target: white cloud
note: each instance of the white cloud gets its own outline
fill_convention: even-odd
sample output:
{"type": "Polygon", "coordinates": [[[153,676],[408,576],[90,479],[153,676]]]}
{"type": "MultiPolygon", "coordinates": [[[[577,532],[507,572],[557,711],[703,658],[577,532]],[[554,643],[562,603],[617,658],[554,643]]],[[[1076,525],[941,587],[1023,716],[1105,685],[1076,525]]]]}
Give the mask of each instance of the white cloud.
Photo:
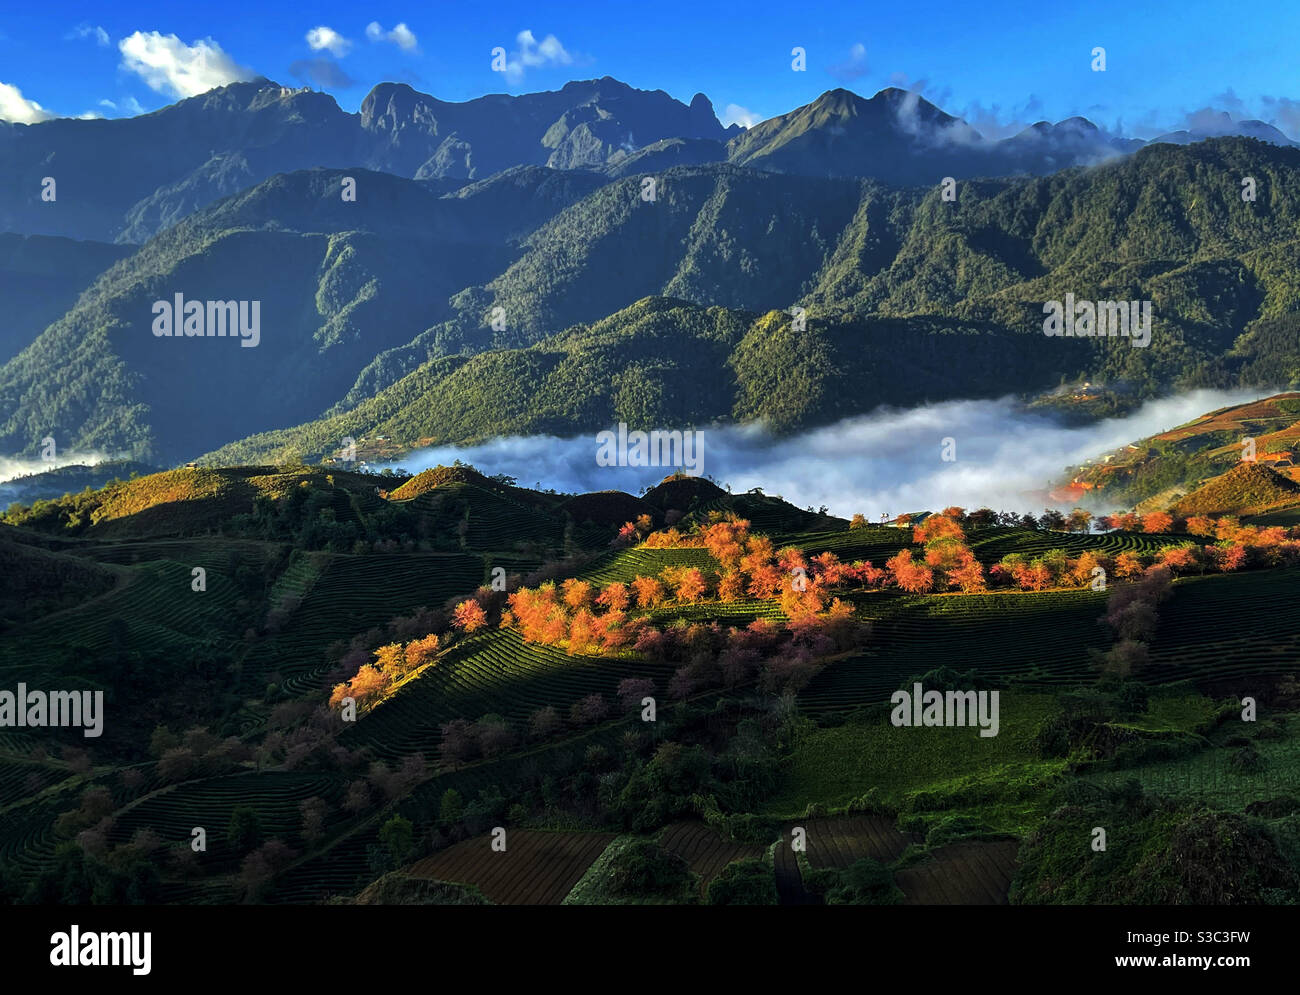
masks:
{"type": "Polygon", "coordinates": [[[1005,108],[996,103],[986,107],[978,101],[971,102],[954,114],[965,121],[983,137],[990,140],[1000,140],[1013,137],[1043,118],[1044,108],[1040,98],[1031,94],[1025,102],[1005,108]]]}
{"type": "Polygon", "coordinates": [[[178,97],[192,97],[217,87],[253,78],[251,70],[238,64],[211,38],[201,39],[187,46],[176,35],[137,31],[119,42],[119,49],[123,57],[122,68],[137,74],[155,91],[178,97]]]}
{"type": "Polygon", "coordinates": [[[0,82],[0,120],[17,123],[32,124],[51,119],[56,116],[45,109],[38,103],[23,97],[22,92],[15,86],[0,82]]]}
{"type": "Polygon", "coordinates": [[[79,25],[66,37],[80,39],[92,37],[100,47],[107,47],[110,43],[109,33],[101,26],[93,26],[84,22],[79,25]]]}
{"type": "Polygon", "coordinates": [[[120,105],[116,102],[106,98],[98,101],[99,106],[104,107],[113,111],[123,111],[129,115],[134,116],[144,114],[145,110],[134,97],[127,97],[120,105]]]}
{"type": "Polygon", "coordinates": [[[525,29],[516,36],[517,49],[507,56],[504,74],[511,85],[521,82],[527,69],[548,66],[573,64],[574,59],[554,34],[547,35],[539,44],[531,30],[525,29]]]}
{"type": "Polygon", "coordinates": [[[306,40],[311,49],[315,51],[326,50],[336,57],[341,57],[347,54],[353,43],[330,27],[322,25],[313,28],[306,33],[306,40]]]}
{"type": "Polygon", "coordinates": [[[100,120],[104,119],[104,115],[96,111],[90,110],[83,113],[77,116],[77,120],[100,120]]]}
{"type": "Polygon", "coordinates": [[[1264,96],[1261,101],[1270,117],[1270,122],[1294,139],[1300,137],[1300,102],[1292,98],[1264,96]]]}
{"type": "Polygon", "coordinates": [[[846,82],[857,79],[865,75],[869,70],[866,58],[866,49],[864,44],[856,43],[851,47],[849,58],[844,62],[830,66],[828,70],[829,74],[836,78],[846,82]]]}
{"type": "Polygon", "coordinates": [[[404,22],[398,24],[390,31],[385,31],[379,23],[372,21],[366,28],[366,37],[373,42],[392,42],[405,51],[415,51],[419,45],[417,37],[404,22]]]}
{"type": "Polygon", "coordinates": [[[762,116],[734,103],[726,104],[726,106],[720,120],[724,127],[728,127],[732,124],[738,124],[745,128],[749,128],[765,119],[762,116]]]}
{"type": "Polygon", "coordinates": [[[1198,137],[1210,137],[1240,135],[1274,141],[1277,137],[1252,122],[1260,121],[1281,131],[1290,142],[1300,135],[1300,103],[1291,98],[1265,95],[1259,98],[1258,114],[1230,89],[1212,98],[1213,104],[1185,113],[1171,123],[1166,112],[1148,112],[1132,127],[1132,133],[1146,139],[1153,139],[1174,132],[1187,131],[1198,137]]]}
{"type": "MultiPolygon", "coordinates": [[[[92,451],[81,452],[58,450],[54,460],[28,459],[0,457],[0,483],[4,483],[21,477],[44,473],[66,466],[93,466],[106,461],[124,458],[125,454],[112,454],[92,451]]],[[[10,493],[10,488],[0,488],[0,500],[7,498],[11,500],[19,497],[19,493],[10,493]]]]}
{"type": "MultiPolygon", "coordinates": [[[[1075,427],[1027,410],[1012,399],[943,402],[905,410],[883,409],[795,435],[775,438],[756,424],[703,429],[702,471],[739,492],[758,486],[801,507],[827,505],[832,513],[847,517],[861,511],[870,519],[954,505],[1038,513],[1052,502],[1046,491],[1066,470],[1133,441],[1183,424],[1204,412],[1269,395],[1273,390],[1199,391],[1147,402],[1129,415],[1075,427]],[[939,441],[947,435],[959,439],[960,462],[946,463],[939,458],[939,441]]],[[[414,451],[393,464],[415,472],[460,458],[486,473],[507,473],[529,487],[536,483],[574,494],[616,488],[634,493],[661,480],[670,468],[599,467],[593,459],[594,433],[570,439],[541,436],[498,438],[471,448],[443,447],[414,451]]]]}

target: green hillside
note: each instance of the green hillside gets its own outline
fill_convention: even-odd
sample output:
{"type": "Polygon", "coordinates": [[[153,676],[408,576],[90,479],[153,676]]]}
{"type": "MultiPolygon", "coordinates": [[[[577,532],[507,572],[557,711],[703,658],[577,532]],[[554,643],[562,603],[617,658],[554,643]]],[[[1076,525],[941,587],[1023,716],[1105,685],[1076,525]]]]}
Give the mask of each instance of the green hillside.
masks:
{"type": "Polygon", "coordinates": [[[1300,152],[1246,139],[1218,139],[1188,146],[1154,145],[1127,159],[1039,178],[969,181],[954,205],[932,190],[883,188],[877,181],[781,175],[720,164],[671,168],[656,176],[656,200],[643,200],[638,176],[593,188],[591,179],[539,169],[516,171],[446,196],[418,181],[357,171],[362,197],[352,204],[339,197],[342,172],[319,170],[280,176],[203,210],[119,262],[67,313],[0,371],[0,395],[13,402],[0,429],[0,448],[29,453],[50,433],[67,447],[104,449],[178,461],[260,434],[236,458],[258,460],[291,444],[276,433],[300,424],[309,439],[291,445],[311,454],[376,430],[408,446],[423,438],[466,443],[493,431],[591,432],[622,411],[639,424],[766,419],[780,430],[821,423],[885,403],[1041,391],[1067,378],[1126,383],[1136,398],[1188,387],[1249,385],[1286,379],[1300,366],[1296,287],[1287,270],[1300,217],[1280,191],[1300,180],[1300,152]],[[266,335],[255,350],[221,340],[159,340],[150,334],[150,302],[170,298],[178,286],[192,299],[259,298],[266,335]],[[1052,339],[1042,335],[1043,303],[1070,293],[1082,300],[1152,300],[1151,346],[1137,349],[1122,339],[1052,339]],[[753,324],[758,314],[805,306],[808,338],[753,324]],[[693,308],[649,334],[643,321],[647,296],[680,301],[693,308]],[[697,386],[689,380],[701,348],[709,365],[734,373],[697,386]],[[1224,177],[1255,176],[1260,199],[1246,204],[1224,177]],[[571,395],[589,361],[601,396],[571,395]],[[196,418],[220,397],[222,419],[196,418]]]}
{"type": "Polygon", "coordinates": [[[576,496],[537,492],[457,464],[406,478],[276,466],[168,471],[9,511],[0,525],[0,666],[7,686],[103,689],[108,717],[102,738],[86,739],[75,729],[7,728],[0,733],[0,891],[14,902],[314,902],[356,895],[393,870],[443,881],[448,898],[481,884],[502,901],[562,901],[583,875],[552,881],[554,853],[572,843],[592,862],[617,835],[600,874],[616,871],[629,839],[681,840],[683,860],[705,879],[649,901],[693,901],[731,860],[784,838],[792,818],[809,832],[809,862],[767,864],[783,904],[816,900],[859,856],[872,856],[909,902],[1072,902],[1096,893],[1121,904],[1168,894],[1190,901],[1294,901],[1298,863],[1292,757],[1300,687],[1296,682],[1295,567],[1263,553],[1226,572],[1183,569],[1153,605],[1143,663],[1125,676],[1098,670],[1118,644],[1107,618],[1131,584],[1098,591],[1065,577],[1043,589],[1019,589],[1005,572],[1017,564],[1152,563],[1190,535],[1056,532],[969,515],[953,519],[992,589],[911,592],[863,578],[918,542],[908,529],[850,523],[755,493],[731,495],[706,480],[672,475],[639,499],[616,491],[576,496]],[[888,721],[891,693],[918,680],[928,687],[997,689],[1002,701],[998,736],[985,739],[973,729],[898,728],[888,721]],[[1206,818],[1243,841],[1256,882],[1244,897],[1180,890],[1160,847],[1184,847],[1193,868],[1209,860],[1192,839],[1206,818]],[[779,549],[806,562],[821,605],[833,594],[857,635],[805,619],[791,591],[722,593],[727,571],[755,571],[779,549]],[[600,650],[535,632],[522,620],[549,589],[562,619],[635,619],[638,638],[600,650]],[[1132,847],[1102,880],[1074,858],[1069,827],[1098,816],[1132,847]],[[360,687],[365,665],[405,660],[353,724],[325,700],[360,687]],[[486,877],[470,842],[500,824],[519,842],[517,862],[486,877]],[[646,541],[613,541],[623,514],[637,514],[646,541]],[[461,610],[472,596],[489,609],[488,625],[467,627],[461,610]],[[209,848],[196,859],[184,857],[195,824],[209,829],[209,848]],[[642,694],[656,698],[660,716],[649,729],[639,713],[642,694]],[[652,605],[640,600],[650,578],[671,585],[652,605]],[[1258,701],[1258,722],[1240,722],[1242,697],[1258,701]],[[674,587],[698,571],[704,596],[674,587]],[[782,696],[780,675],[807,667],[782,696]],[[952,890],[981,866],[979,887],[952,890]],[[949,884],[918,891],[933,871],[949,884]],[[401,818],[420,828],[402,843],[401,818]],[[675,530],[646,534],[668,516],[675,530]]]}

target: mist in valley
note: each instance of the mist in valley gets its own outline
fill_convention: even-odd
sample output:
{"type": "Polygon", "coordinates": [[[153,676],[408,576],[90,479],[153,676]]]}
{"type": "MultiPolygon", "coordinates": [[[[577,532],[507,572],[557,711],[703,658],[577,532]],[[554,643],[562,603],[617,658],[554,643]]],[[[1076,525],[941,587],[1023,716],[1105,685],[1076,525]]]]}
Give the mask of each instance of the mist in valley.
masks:
{"type": "MultiPolygon", "coordinates": [[[[1067,427],[1051,415],[1028,411],[1014,399],[951,401],[903,410],[885,409],[791,436],[775,437],[757,425],[704,428],[698,472],[737,493],[757,487],[801,507],[822,508],[845,518],[859,512],[872,519],[953,505],[1037,513],[1054,504],[1045,492],[1077,466],[1134,441],[1176,427],[1210,411],[1267,396],[1273,391],[1257,390],[1199,390],[1148,402],[1128,416],[1104,419],[1088,425],[1067,427]],[[944,461],[945,439],[953,440],[947,448],[956,460],[944,461]]],[[[614,489],[638,494],[673,471],[673,467],[598,466],[596,433],[570,438],[547,436],[505,437],[472,447],[443,446],[415,451],[390,465],[415,472],[459,459],[488,474],[508,474],[524,486],[574,493],[614,489]]]]}

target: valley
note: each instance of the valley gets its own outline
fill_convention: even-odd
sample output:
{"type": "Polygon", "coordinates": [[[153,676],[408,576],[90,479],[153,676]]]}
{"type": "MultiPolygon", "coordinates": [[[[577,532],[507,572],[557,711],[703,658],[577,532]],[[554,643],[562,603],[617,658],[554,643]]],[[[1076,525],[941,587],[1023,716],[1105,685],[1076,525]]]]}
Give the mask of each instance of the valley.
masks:
{"type": "Polygon", "coordinates": [[[1207,819],[1224,828],[1262,818],[1237,859],[1256,902],[1294,888],[1296,638],[1288,592],[1300,576],[1300,534],[1221,519],[1216,540],[1152,521],[1101,532],[1056,532],[1021,516],[954,509],[902,526],[822,516],[758,494],[731,495],[700,478],[671,476],[645,494],[550,495],[484,476],[466,465],[400,479],[319,468],[190,469],[146,476],[5,515],[6,605],[54,571],[87,596],[37,616],[4,613],[0,669],[48,687],[104,686],[103,737],[92,742],[28,728],[2,731],[3,878],[10,899],[71,900],[69,866],[125,901],[399,902],[998,902],[1215,900],[1187,881],[1144,874],[1142,863],[1207,819]],[[917,686],[1002,699],[994,724],[982,729],[890,723],[891,695],[917,686]],[[1074,818],[1100,819],[1134,846],[1100,886],[1060,841],[1074,818]],[[1161,584],[1152,619],[1104,622],[1142,584],[1161,584]],[[1169,826],[1138,841],[1125,825],[1169,826]],[[206,591],[192,590],[191,567],[206,568],[206,591]],[[355,721],[341,721],[341,698],[356,700],[355,721]],[[194,828],[205,829],[208,850],[191,850],[194,828]],[[1240,719],[1247,698],[1259,709],[1251,723],[1240,719]],[[1099,564],[1111,587],[1090,583],[1099,564]]]}
{"type": "MultiPolygon", "coordinates": [[[[51,942],[50,970],[74,965],[131,937],[132,968],[180,984],[227,969],[288,960],[357,913],[394,964],[428,950],[429,923],[395,907],[871,906],[870,948],[908,953],[940,934],[953,957],[1036,978],[1137,966],[1193,921],[1264,966],[1287,939],[1274,910],[1300,903],[1300,146],[1300,115],[1270,41],[1296,19],[1281,11],[1231,12],[1232,32],[1130,6],[1091,12],[1085,39],[1067,11],[936,10],[929,32],[899,10],[601,11],[528,7],[250,12],[236,2],[216,20],[200,7],[79,15],[41,7],[0,25],[0,899],[14,914],[15,965],[51,942]]],[[[298,960],[332,973],[361,960],[355,946],[298,960]]],[[[611,938],[575,950],[625,951],[626,918],[602,916],[611,938]]],[[[458,954],[478,921],[432,924],[458,954]]],[[[507,963],[534,964],[520,937],[551,933],[510,929],[507,963]]]]}

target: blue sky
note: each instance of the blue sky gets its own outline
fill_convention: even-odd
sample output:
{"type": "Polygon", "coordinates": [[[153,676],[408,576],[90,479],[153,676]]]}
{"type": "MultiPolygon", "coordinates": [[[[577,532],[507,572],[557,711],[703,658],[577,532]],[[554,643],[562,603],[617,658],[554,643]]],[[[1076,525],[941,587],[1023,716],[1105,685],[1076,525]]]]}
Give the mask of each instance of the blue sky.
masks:
{"type": "Polygon", "coordinates": [[[447,100],[557,88],[568,80],[610,75],[640,88],[665,90],[682,101],[703,90],[724,119],[756,120],[782,113],[838,85],[868,95],[889,84],[910,87],[991,135],[1037,120],[1083,115],[1110,129],[1145,136],[1187,124],[1188,116],[1209,107],[1269,121],[1300,138],[1300,82],[1291,39],[1300,34],[1300,3],[1100,1],[1076,6],[1006,2],[876,4],[807,0],[735,4],[568,2],[345,3],[279,4],[233,0],[219,4],[150,4],[121,0],[114,3],[37,3],[0,14],[0,117],[13,120],[94,114],[112,117],[160,107],[217,81],[258,73],[288,86],[312,85],[330,92],[346,110],[354,110],[374,83],[398,79],[447,100]],[[509,73],[491,71],[491,50],[505,48],[509,73]],[[791,71],[791,48],[807,51],[807,72],[791,71]],[[1106,48],[1106,72],[1091,71],[1093,47],[1106,48]]]}

